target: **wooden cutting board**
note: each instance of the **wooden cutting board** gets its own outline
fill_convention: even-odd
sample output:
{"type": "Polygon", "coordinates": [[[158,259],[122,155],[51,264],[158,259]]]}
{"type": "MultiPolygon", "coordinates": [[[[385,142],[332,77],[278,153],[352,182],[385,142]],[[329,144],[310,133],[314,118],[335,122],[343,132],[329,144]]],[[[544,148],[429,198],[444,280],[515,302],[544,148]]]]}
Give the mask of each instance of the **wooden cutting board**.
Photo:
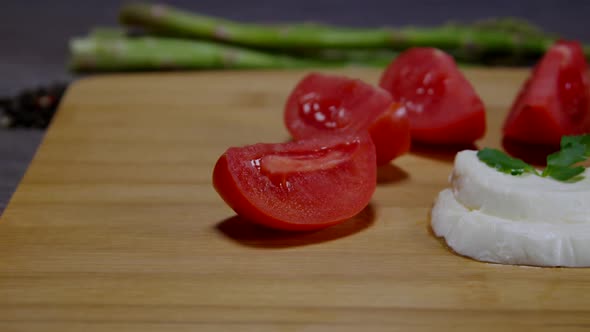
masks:
{"type": "MultiPolygon", "coordinates": [[[[211,186],[211,171],[216,160],[229,146],[288,140],[282,121],[282,108],[289,91],[305,72],[218,72],[116,75],[88,78],[72,85],[56,118],[25,177],[0,221],[0,331],[368,331],[385,331],[590,330],[590,269],[548,269],[485,264],[455,255],[428,231],[428,214],[435,195],[446,186],[455,151],[421,147],[379,171],[379,186],[369,207],[358,216],[341,225],[314,233],[283,234],[252,226],[239,218],[222,201],[211,186]]],[[[477,146],[500,146],[500,123],[525,76],[526,70],[465,70],[488,107],[488,134],[477,146]]],[[[376,83],[379,71],[352,69],[340,72],[376,83]]]]}

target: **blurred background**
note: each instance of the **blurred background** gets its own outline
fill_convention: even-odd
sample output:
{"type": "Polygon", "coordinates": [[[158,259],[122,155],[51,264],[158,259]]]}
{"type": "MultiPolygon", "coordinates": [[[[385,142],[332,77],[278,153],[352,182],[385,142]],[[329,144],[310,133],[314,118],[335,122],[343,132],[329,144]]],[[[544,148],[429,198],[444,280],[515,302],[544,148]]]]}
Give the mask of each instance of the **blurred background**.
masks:
{"type": "MultiPolygon", "coordinates": [[[[571,39],[590,43],[590,30],[587,23],[590,12],[590,1],[529,0],[525,1],[505,0],[483,1],[462,0],[450,1],[411,1],[377,0],[354,1],[322,0],[275,1],[263,0],[237,1],[201,0],[197,1],[177,0],[164,3],[194,12],[247,22],[266,23],[291,22],[316,22],[349,27],[380,27],[385,26],[400,27],[407,26],[436,27],[451,21],[468,24],[483,19],[499,17],[515,17],[525,19],[547,32],[571,39]]],[[[70,82],[80,76],[69,72],[66,64],[69,56],[68,43],[73,37],[86,35],[94,27],[117,26],[118,11],[124,2],[114,0],[92,1],[58,0],[51,1],[5,0],[0,5],[0,96],[5,100],[13,97],[25,90],[50,85],[56,82],[70,82]]],[[[0,133],[0,211],[2,211],[15,187],[18,183],[43,136],[43,129],[27,129],[1,128],[0,133]]]]}
{"type": "MultiPolygon", "coordinates": [[[[435,26],[451,21],[468,23],[490,17],[517,17],[526,19],[548,31],[564,37],[590,42],[590,29],[587,24],[590,13],[590,1],[528,0],[524,1],[508,0],[480,1],[465,0],[443,1],[432,0],[424,1],[371,0],[359,1],[333,0],[300,0],[296,1],[278,0],[221,1],[211,0],[172,0],[164,3],[192,11],[241,21],[266,23],[311,21],[346,26],[358,27],[405,26],[409,25],[424,26],[435,26]]],[[[65,65],[68,53],[68,41],[75,36],[84,36],[95,26],[116,26],[119,7],[126,2],[114,0],[92,1],[58,0],[51,1],[3,0],[0,6],[0,39],[2,43],[0,55],[0,96],[16,93],[23,88],[69,78],[65,65]]]]}

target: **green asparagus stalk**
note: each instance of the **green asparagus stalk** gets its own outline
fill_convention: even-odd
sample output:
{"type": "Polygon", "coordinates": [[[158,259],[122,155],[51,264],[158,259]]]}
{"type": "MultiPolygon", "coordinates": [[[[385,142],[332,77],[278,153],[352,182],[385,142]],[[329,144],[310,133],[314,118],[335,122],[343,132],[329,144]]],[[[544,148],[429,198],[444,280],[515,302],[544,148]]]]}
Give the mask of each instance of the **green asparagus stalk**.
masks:
{"type": "MultiPolygon", "coordinates": [[[[269,50],[257,50],[266,53],[270,55],[286,55],[287,57],[307,60],[311,60],[315,65],[319,64],[324,65],[328,64],[332,66],[353,66],[376,67],[383,67],[389,64],[398,54],[398,52],[385,49],[299,49],[286,52],[275,51],[269,54],[269,50]]],[[[94,27],[89,34],[90,38],[103,40],[107,39],[133,37],[138,37],[137,35],[126,30],[120,27],[94,27]]],[[[170,37],[154,35],[149,35],[152,37],[163,37],[170,40],[170,37]]],[[[218,45],[222,47],[228,45],[222,44],[218,45]]]]}
{"type": "Polygon", "coordinates": [[[380,44],[383,39],[388,37],[387,33],[376,33],[370,31],[347,29],[335,29],[315,24],[302,24],[271,26],[244,24],[207,16],[186,12],[163,5],[141,4],[130,4],[122,7],[119,16],[120,22],[126,25],[143,27],[152,32],[199,39],[209,39],[253,47],[278,48],[291,47],[304,48],[314,48],[369,47],[380,44]]]}
{"type": "MultiPolygon", "coordinates": [[[[75,71],[125,71],[148,70],[193,69],[214,69],[225,68],[229,69],[262,68],[266,69],[358,66],[383,68],[389,64],[397,54],[391,50],[373,49],[308,49],[295,52],[297,56],[285,55],[281,53],[268,53],[208,42],[147,36],[143,37],[128,37],[126,30],[109,28],[96,28],[91,32],[89,37],[73,39],[70,44],[71,54],[70,68],[75,71]]],[[[515,64],[510,58],[505,64],[515,64]]],[[[467,64],[459,59],[461,65],[467,64]]]]}
{"type": "Polygon", "coordinates": [[[208,42],[146,36],[133,38],[100,34],[96,34],[92,37],[73,39],[70,43],[71,60],[70,67],[76,71],[120,71],[182,69],[207,69],[230,68],[242,69],[253,68],[299,68],[341,66],[346,64],[335,62],[326,62],[317,60],[301,59],[284,55],[272,54],[208,42]]]}
{"type": "MultiPolygon", "coordinates": [[[[548,33],[544,31],[539,27],[523,19],[511,17],[506,17],[504,18],[495,18],[485,19],[474,22],[471,26],[467,26],[464,24],[458,23],[460,24],[454,23],[454,25],[481,30],[485,30],[513,34],[525,37],[559,38],[556,36],[548,33]]],[[[453,23],[449,23],[449,25],[453,25],[453,23]]]]}
{"type": "Polygon", "coordinates": [[[390,64],[399,53],[388,49],[326,49],[321,48],[317,49],[306,49],[280,50],[273,51],[278,54],[285,54],[301,58],[325,62],[343,63],[352,66],[375,67],[382,68],[390,64]]]}
{"type": "Polygon", "coordinates": [[[126,25],[143,27],[150,31],[184,37],[215,40],[250,47],[278,49],[319,48],[376,48],[397,50],[415,46],[431,46],[466,54],[473,53],[477,55],[489,53],[543,54],[556,38],[539,33],[506,29],[497,29],[448,25],[435,28],[420,28],[410,27],[398,29],[385,28],[367,29],[355,29],[306,24],[294,25],[280,25],[276,26],[239,23],[208,16],[191,13],[162,5],[140,4],[133,4],[122,7],[119,20],[126,25]]]}

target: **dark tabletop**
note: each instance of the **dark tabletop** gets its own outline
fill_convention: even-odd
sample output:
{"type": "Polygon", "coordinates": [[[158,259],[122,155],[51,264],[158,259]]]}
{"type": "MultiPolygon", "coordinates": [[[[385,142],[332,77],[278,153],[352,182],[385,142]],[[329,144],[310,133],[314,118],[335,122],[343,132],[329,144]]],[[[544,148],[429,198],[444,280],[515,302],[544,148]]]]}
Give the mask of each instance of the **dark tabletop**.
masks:
{"type": "MultiPolygon", "coordinates": [[[[199,12],[239,20],[257,22],[314,21],[339,25],[358,26],[371,26],[438,25],[450,20],[468,22],[483,18],[513,16],[525,18],[547,30],[569,38],[590,42],[590,30],[587,22],[590,16],[590,1],[497,0],[491,1],[475,1],[471,0],[443,1],[430,0],[420,1],[372,0],[357,1],[337,0],[263,0],[235,1],[203,0],[195,1],[179,0],[166,3],[199,12]]],[[[92,1],[60,0],[49,1],[31,0],[2,0],[0,6],[0,96],[12,95],[23,89],[50,83],[54,81],[76,79],[65,70],[67,59],[67,42],[70,37],[84,35],[91,27],[116,25],[117,9],[122,2],[114,0],[92,1]]],[[[0,214],[23,174],[43,136],[43,130],[0,130],[0,214]]]]}

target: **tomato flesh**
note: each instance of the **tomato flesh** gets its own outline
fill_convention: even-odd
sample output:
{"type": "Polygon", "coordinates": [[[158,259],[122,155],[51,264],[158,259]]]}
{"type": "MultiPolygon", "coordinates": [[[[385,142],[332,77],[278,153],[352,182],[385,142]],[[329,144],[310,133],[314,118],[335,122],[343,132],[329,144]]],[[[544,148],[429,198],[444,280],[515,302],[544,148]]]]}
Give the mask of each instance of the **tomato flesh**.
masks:
{"type": "Polygon", "coordinates": [[[285,109],[285,124],[292,136],[296,139],[302,139],[326,135],[347,135],[362,131],[368,131],[375,145],[378,165],[385,164],[408,151],[410,146],[409,124],[406,113],[399,104],[393,102],[388,92],[365,83],[360,80],[339,76],[311,73],[302,79],[293,90],[287,101],[285,109]]]}
{"type": "Polygon", "coordinates": [[[384,71],[380,80],[380,86],[391,93],[393,100],[402,103],[408,112],[412,140],[432,144],[469,144],[484,136],[486,126],[485,121],[485,109],[483,103],[471,85],[458,69],[452,57],[440,50],[433,48],[412,48],[400,54],[384,71]]]}
{"type": "Polygon", "coordinates": [[[217,161],[213,174],[213,184],[220,195],[237,214],[253,222],[273,228],[285,230],[310,230],[322,228],[336,224],[352,217],[361,211],[368,203],[376,187],[376,158],[374,145],[367,133],[350,136],[329,136],[278,144],[259,144],[237,148],[230,148],[217,161]]]}
{"type": "Polygon", "coordinates": [[[350,116],[349,111],[342,106],[341,100],[333,99],[323,99],[319,94],[311,92],[298,100],[299,105],[299,114],[302,120],[307,124],[315,127],[319,129],[324,129],[328,130],[333,129],[340,129],[350,125],[352,120],[350,116]]]}
{"type": "Polygon", "coordinates": [[[563,135],[576,135],[590,132],[590,89],[587,64],[580,43],[564,41],[557,43],[549,49],[534,69],[532,73],[523,86],[512,107],[510,112],[505,121],[503,129],[504,137],[514,141],[532,144],[558,146],[563,135]]]}
{"type": "Polygon", "coordinates": [[[588,87],[584,77],[586,73],[571,68],[561,71],[558,80],[559,92],[559,99],[566,117],[570,119],[575,123],[583,119],[587,113],[589,108],[588,87]]]}

